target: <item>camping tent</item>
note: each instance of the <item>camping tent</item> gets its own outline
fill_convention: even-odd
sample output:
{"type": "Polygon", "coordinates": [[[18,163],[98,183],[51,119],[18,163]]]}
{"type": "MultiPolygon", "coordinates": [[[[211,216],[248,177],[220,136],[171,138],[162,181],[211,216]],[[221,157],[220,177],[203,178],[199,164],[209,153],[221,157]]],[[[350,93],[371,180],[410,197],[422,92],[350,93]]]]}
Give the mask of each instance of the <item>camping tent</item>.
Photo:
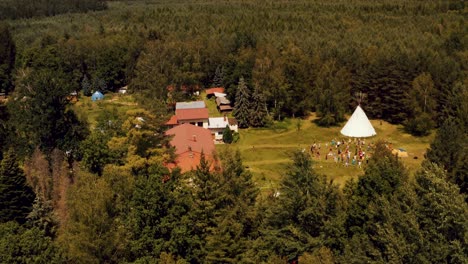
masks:
{"type": "Polygon", "coordinates": [[[393,149],[392,152],[393,155],[397,155],[399,157],[408,157],[408,152],[405,152],[407,151],[401,148],[397,149],[393,149]]]}
{"type": "Polygon", "coordinates": [[[92,101],[102,100],[104,97],[104,96],[101,92],[97,91],[91,96],[92,101]]]}
{"type": "Polygon", "coordinates": [[[354,112],[344,127],[342,128],[341,133],[342,134],[349,137],[357,137],[361,138],[366,137],[370,137],[376,135],[375,129],[373,127],[362,108],[358,105],[354,112]]]}

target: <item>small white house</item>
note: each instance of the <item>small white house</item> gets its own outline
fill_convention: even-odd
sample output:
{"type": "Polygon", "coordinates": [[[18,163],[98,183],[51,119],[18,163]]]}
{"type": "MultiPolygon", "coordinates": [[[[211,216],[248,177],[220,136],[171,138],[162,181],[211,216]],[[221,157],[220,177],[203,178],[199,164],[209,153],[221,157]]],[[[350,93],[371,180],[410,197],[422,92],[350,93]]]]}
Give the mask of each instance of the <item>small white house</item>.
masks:
{"type": "Polygon", "coordinates": [[[213,118],[209,118],[208,123],[208,128],[211,132],[215,140],[222,140],[223,134],[223,132],[226,126],[230,126],[228,127],[232,130],[230,131],[238,132],[238,127],[237,120],[234,118],[220,117],[215,117],[213,118]]]}

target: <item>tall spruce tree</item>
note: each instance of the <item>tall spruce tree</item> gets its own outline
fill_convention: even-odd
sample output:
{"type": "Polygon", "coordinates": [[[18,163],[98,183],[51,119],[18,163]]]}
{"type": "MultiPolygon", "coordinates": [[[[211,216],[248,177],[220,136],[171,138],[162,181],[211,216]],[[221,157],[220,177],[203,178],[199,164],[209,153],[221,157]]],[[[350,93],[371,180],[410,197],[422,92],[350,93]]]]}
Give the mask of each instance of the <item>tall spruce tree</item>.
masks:
{"type": "Polygon", "coordinates": [[[215,71],[215,74],[213,80],[213,87],[223,87],[224,83],[224,68],[222,65],[218,65],[215,71]]]}
{"type": "MultiPolygon", "coordinates": [[[[275,254],[285,257],[289,260],[295,259],[305,252],[311,252],[318,249],[323,245],[322,239],[326,241],[331,241],[327,230],[332,230],[332,221],[338,214],[340,210],[340,195],[336,186],[327,182],[325,177],[317,174],[312,167],[312,161],[308,154],[300,151],[295,151],[292,156],[293,164],[289,166],[287,171],[281,183],[281,187],[278,192],[272,195],[269,207],[271,208],[266,211],[266,220],[261,232],[262,234],[256,243],[258,260],[261,261],[267,261],[269,256],[275,254]]],[[[335,231],[340,232],[337,228],[335,231]]]]}
{"type": "Polygon", "coordinates": [[[263,127],[265,124],[267,114],[266,101],[265,97],[261,91],[256,87],[253,92],[251,99],[251,114],[250,125],[253,127],[263,127]]]}
{"type": "Polygon", "coordinates": [[[419,256],[418,253],[424,245],[416,216],[413,208],[417,207],[417,198],[408,180],[408,174],[402,163],[389,151],[383,143],[379,142],[373,155],[363,175],[348,194],[347,200],[349,204],[347,208],[347,214],[344,224],[346,233],[343,238],[347,241],[340,257],[340,262],[361,263],[375,262],[380,263],[411,263],[428,262],[423,256],[419,256]]]}
{"type": "Polygon", "coordinates": [[[240,128],[246,128],[249,126],[251,115],[251,99],[250,92],[245,82],[243,77],[241,77],[238,84],[238,88],[236,92],[236,100],[233,113],[237,120],[240,128]]]}
{"type": "Polygon", "coordinates": [[[194,236],[197,240],[194,239],[194,245],[192,261],[196,263],[202,263],[208,253],[205,242],[210,230],[216,226],[216,222],[215,219],[218,213],[217,211],[219,207],[219,188],[220,182],[219,175],[210,171],[211,165],[205,157],[204,153],[201,153],[200,163],[199,165],[193,174],[193,207],[190,213],[190,217],[193,222],[193,232],[194,236]]]}
{"type": "Polygon", "coordinates": [[[6,23],[2,22],[0,25],[0,93],[4,92],[4,93],[8,94],[11,89],[13,83],[12,74],[14,68],[16,51],[15,44],[12,38],[9,27],[6,23]]]}
{"type": "Polygon", "coordinates": [[[252,174],[244,168],[239,151],[226,151],[221,154],[222,171],[220,174],[220,180],[218,188],[218,204],[217,213],[215,217],[215,226],[209,229],[206,239],[206,248],[208,253],[205,259],[204,263],[241,263],[245,261],[244,259],[245,253],[250,249],[250,238],[254,235],[257,226],[255,220],[256,216],[256,212],[254,208],[258,190],[252,180],[252,174]]]}
{"type": "Polygon", "coordinates": [[[22,170],[19,166],[14,150],[10,149],[6,154],[0,165],[0,222],[15,221],[20,223],[24,223],[28,214],[32,210],[32,206],[35,196],[31,188],[27,185],[25,176],[22,170]]]}

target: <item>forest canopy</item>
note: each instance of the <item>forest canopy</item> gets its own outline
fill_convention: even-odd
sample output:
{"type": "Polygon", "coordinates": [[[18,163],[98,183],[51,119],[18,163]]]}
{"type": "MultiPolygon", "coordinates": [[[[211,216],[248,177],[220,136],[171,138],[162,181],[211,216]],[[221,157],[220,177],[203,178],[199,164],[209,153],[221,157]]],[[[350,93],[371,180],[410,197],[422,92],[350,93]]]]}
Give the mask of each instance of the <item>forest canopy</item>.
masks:
{"type": "MultiPolygon", "coordinates": [[[[467,155],[468,124],[467,61],[468,31],[464,1],[374,0],[331,1],[195,0],[159,1],[154,0],[114,1],[88,0],[54,1],[0,0],[0,203],[0,262],[32,262],[46,259],[53,263],[145,262],[179,263],[292,263],[299,259],[313,263],[463,263],[468,258],[467,155]],[[196,170],[186,173],[166,166],[175,160],[174,149],[170,147],[165,124],[175,102],[191,100],[194,93],[204,88],[224,86],[241,128],[268,126],[286,118],[304,118],[315,112],[320,126],[338,126],[356,106],[356,93],[363,94],[360,102],[370,119],[379,119],[403,126],[405,132],[424,137],[438,128],[422,165],[413,176],[388,149],[385,142],[377,143],[359,178],[340,186],[319,173],[307,151],[292,151],[289,165],[281,174],[278,188],[267,194],[261,193],[250,169],[244,164],[239,150],[220,151],[211,161],[202,153],[196,170]],[[94,118],[82,114],[73,103],[98,91],[107,96],[126,86],[133,100],[126,101],[117,108],[108,109],[98,102],[81,104],[94,118]]],[[[234,135],[225,134],[226,141],[235,142],[234,135]]],[[[297,133],[301,132],[301,119],[297,119],[297,133]]]]}

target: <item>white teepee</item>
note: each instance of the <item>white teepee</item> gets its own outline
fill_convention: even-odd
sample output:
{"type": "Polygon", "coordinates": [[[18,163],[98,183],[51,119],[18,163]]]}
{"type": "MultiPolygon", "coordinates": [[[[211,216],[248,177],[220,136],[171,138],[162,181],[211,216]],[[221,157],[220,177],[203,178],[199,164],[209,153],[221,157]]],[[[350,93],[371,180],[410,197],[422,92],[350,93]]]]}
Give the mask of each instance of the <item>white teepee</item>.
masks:
{"type": "Polygon", "coordinates": [[[362,108],[358,105],[354,112],[344,127],[342,128],[341,133],[342,134],[349,137],[359,137],[357,138],[370,137],[376,135],[375,129],[373,127],[362,108]]]}

